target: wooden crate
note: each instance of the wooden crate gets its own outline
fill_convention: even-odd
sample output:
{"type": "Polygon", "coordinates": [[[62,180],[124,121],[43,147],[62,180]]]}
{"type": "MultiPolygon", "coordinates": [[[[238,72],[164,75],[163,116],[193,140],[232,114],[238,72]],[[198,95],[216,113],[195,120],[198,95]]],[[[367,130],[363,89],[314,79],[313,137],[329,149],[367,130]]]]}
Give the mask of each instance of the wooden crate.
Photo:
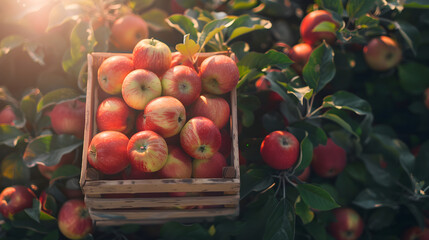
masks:
{"type": "MultiPolygon", "coordinates": [[[[92,219],[98,225],[118,225],[134,223],[139,224],[159,224],[169,221],[192,222],[210,220],[218,216],[237,216],[239,209],[239,193],[240,187],[237,122],[237,100],[235,88],[231,93],[230,98],[231,113],[230,120],[230,132],[232,140],[231,165],[223,169],[223,178],[156,179],[132,180],[108,180],[87,163],[87,149],[93,136],[97,133],[95,114],[98,104],[98,92],[97,71],[104,59],[116,55],[123,55],[131,58],[131,54],[101,53],[93,53],[88,55],[88,74],[84,141],[80,184],[85,197],[85,201],[92,219]],[[156,197],[144,197],[140,195],[155,193],[171,193],[174,192],[187,192],[185,197],[172,197],[167,194],[162,194],[156,197]],[[191,206],[205,206],[197,208],[191,208],[191,206]]],[[[214,54],[228,54],[224,52],[217,53],[202,53],[200,58],[205,58],[214,54]]]]}

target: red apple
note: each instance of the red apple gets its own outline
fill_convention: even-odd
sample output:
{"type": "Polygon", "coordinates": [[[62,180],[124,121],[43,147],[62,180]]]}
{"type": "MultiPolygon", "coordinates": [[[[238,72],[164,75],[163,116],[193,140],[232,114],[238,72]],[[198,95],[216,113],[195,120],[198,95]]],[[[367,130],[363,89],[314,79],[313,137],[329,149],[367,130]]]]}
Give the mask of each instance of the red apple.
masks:
{"type": "Polygon", "coordinates": [[[111,28],[111,33],[110,40],[117,49],[121,51],[131,52],[135,46],[140,40],[148,38],[149,34],[148,24],[139,16],[134,14],[129,14],[116,19],[111,28]]]}
{"type": "Polygon", "coordinates": [[[328,225],[328,232],[337,240],[355,240],[359,238],[363,232],[364,224],[359,214],[354,210],[350,208],[338,208],[333,210],[333,214],[336,220],[328,225]]]}
{"type": "Polygon", "coordinates": [[[232,147],[232,139],[230,135],[230,132],[226,129],[224,128],[220,130],[221,136],[221,146],[218,151],[226,158],[227,158],[230,156],[232,147]]]}
{"type": "Polygon", "coordinates": [[[296,177],[302,181],[305,181],[303,182],[307,181],[310,175],[310,166],[309,166],[305,168],[303,172],[299,175],[296,177]]]}
{"type": "Polygon", "coordinates": [[[170,0],[170,7],[172,14],[183,14],[186,9],[181,5],[176,1],[178,0],[170,0]]]}
{"type": "Polygon", "coordinates": [[[274,131],[267,135],[264,139],[261,145],[260,150],[261,155],[265,163],[274,169],[283,170],[287,169],[291,167],[295,164],[298,159],[299,154],[300,150],[300,144],[294,135],[286,131],[274,131]]]}
{"type": "Polygon", "coordinates": [[[134,70],[133,62],[130,58],[123,56],[113,56],[104,60],[100,66],[98,70],[98,78],[97,76],[98,83],[101,89],[105,92],[112,95],[119,94],[121,93],[123,81],[128,74],[134,70]]]}
{"type": "Polygon", "coordinates": [[[52,178],[52,174],[59,168],[64,165],[71,164],[72,164],[74,160],[76,155],[76,151],[72,151],[72,152],[65,154],[61,157],[60,161],[56,164],[51,166],[47,166],[43,164],[37,164],[38,169],[41,174],[46,178],[49,180],[52,178]]]}
{"type": "Polygon", "coordinates": [[[201,116],[206,117],[213,121],[214,124],[220,129],[224,127],[229,121],[230,117],[230,108],[228,102],[224,98],[214,95],[208,94],[204,94],[199,96],[196,100],[191,106],[189,112],[190,110],[190,117],[194,117],[201,116]]]}
{"type": "Polygon", "coordinates": [[[188,106],[197,99],[200,94],[201,90],[201,81],[199,77],[197,72],[192,68],[185,66],[176,66],[171,68],[165,73],[161,79],[162,87],[162,94],[166,96],[171,96],[177,98],[184,106],[188,106]]]}
{"type": "Polygon", "coordinates": [[[137,132],[145,130],[144,127],[144,111],[142,111],[137,115],[136,124],[135,122],[136,126],[136,130],[137,132]]]}
{"type": "Polygon", "coordinates": [[[336,176],[343,171],[346,165],[347,161],[346,151],[335,143],[332,139],[328,138],[326,145],[319,145],[313,149],[313,158],[311,164],[312,170],[319,176],[324,178],[328,178],[336,176]]]}
{"type": "Polygon", "coordinates": [[[180,142],[183,149],[187,154],[194,158],[201,159],[207,159],[212,157],[219,149],[221,145],[221,135],[219,130],[216,126],[210,119],[203,117],[196,117],[191,119],[185,124],[180,133],[180,142]]]}
{"type": "Polygon", "coordinates": [[[8,105],[1,109],[0,114],[0,124],[6,124],[13,125],[14,120],[16,120],[16,116],[14,112],[12,107],[9,105],[8,105]]]}
{"type": "Polygon", "coordinates": [[[420,227],[416,226],[415,226],[407,229],[403,234],[401,238],[401,240],[429,240],[429,228],[427,228],[421,229],[420,227]]]}
{"type": "Polygon", "coordinates": [[[200,71],[200,77],[202,82],[202,86],[203,90],[209,93],[216,94],[223,94],[229,92],[236,87],[239,79],[239,71],[237,66],[235,62],[231,58],[224,55],[217,55],[206,58],[201,64],[200,71]]]}
{"type": "Polygon", "coordinates": [[[427,88],[424,92],[424,103],[427,109],[429,109],[429,88],[427,88]]]}
{"type": "Polygon", "coordinates": [[[369,43],[364,47],[363,52],[366,61],[369,67],[374,70],[379,71],[385,71],[389,69],[398,65],[402,58],[402,51],[396,41],[389,37],[385,36],[380,36],[369,41],[369,43]]]}
{"type": "Polygon", "coordinates": [[[312,49],[311,45],[310,45],[306,43],[300,43],[295,45],[288,51],[288,55],[290,59],[295,62],[290,66],[299,74],[301,74],[304,67],[306,65],[311,54],[313,49],[312,49]]]}
{"type": "Polygon", "coordinates": [[[88,148],[88,155],[87,153],[88,162],[96,169],[101,172],[105,174],[115,174],[120,172],[128,166],[129,162],[127,154],[127,147],[129,140],[127,136],[122,133],[115,131],[104,131],[95,135],[92,139],[88,148]]]}
{"type": "Polygon", "coordinates": [[[190,178],[192,174],[192,160],[180,147],[172,145],[168,145],[168,156],[167,161],[163,168],[159,172],[160,176],[164,178],[190,178]]]}
{"type": "Polygon", "coordinates": [[[89,214],[88,210],[85,204],[82,200],[76,199],[72,199],[64,203],[61,208],[58,215],[58,226],[61,233],[66,237],[70,239],[81,239],[88,235],[92,230],[92,221],[89,214]]]}
{"type": "Polygon", "coordinates": [[[0,211],[4,217],[9,219],[13,219],[13,215],[27,208],[31,208],[33,205],[33,199],[37,198],[32,190],[24,186],[18,185],[13,186],[3,189],[0,195],[0,211]]]}
{"type": "Polygon", "coordinates": [[[133,59],[134,65],[136,69],[145,69],[151,71],[160,76],[166,71],[170,68],[171,60],[171,52],[169,48],[166,44],[162,42],[152,38],[153,39],[144,39],[137,43],[133,50],[133,59]]]}
{"type": "Polygon", "coordinates": [[[161,96],[162,91],[162,87],[160,79],[152,72],[143,69],[139,69],[133,71],[126,76],[122,85],[122,96],[127,105],[137,110],[143,110],[149,101],[157,97],[161,96]]]}
{"type": "Polygon", "coordinates": [[[194,69],[194,66],[191,60],[179,52],[172,52],[172,58],[170,66],[170,68],[173,68],[175,66],[181,66],[179,65],[187,66],[194,69]]]}
{"type": "Polygon", "coordinates": [[[135,134],[131,137],[127,147],[128,156],[130,160],[131,167],[137,170],[144,172],[155,172],[159,170],[166,164],[168,155],[168,149],[167,145],[165,141],[160,135],[155,132],[149,130],[145,130],[135,134]]]}
{"type": "Polygon", "coordinates": [[[317,10],[312,12],[311,12],[305,16],[301,23],[300,28],[300,33],[303,41],[313,46],[320,44],[325,39],[327,43],[332,44],[335,42],[336,38],[335,32],[339,25],[333,18],[331,13],[327,11],[323,10],[317,10]],[[320,27],[319,24],[326,24],[327,28],[326,31],[314,31],[316,27],[320,27]]]}
{"type": "Polygon", "coordinates": [[[223,176],[223,168],[227,166],[227,164],[226,160],[224,156],[218,152],[216,152],[211,158],[205,159],[195,159],[193,160],[192,169],[192,174],[194,178],[222,178],[223,176]]]}
{"type": "Polygon", "coordinates": [[[58,134],[72,134],[78,138],[83,139],[84,130],[85,122],[85,103],[81,101],[76,99],[77,100],[71,100],[67,101],[57,104],[49,114],[53,130],[58,134]]]}
{"type": "Polygon", "coordinates": [[[133,130],[135,118],[135,113],[124,101],[124,100],[118,97],[110,97],[101,102],[98,107],[96,114],[96,119],[97,127],[99,131],[107,131],[109,130],[114,131],[118,131],[127,134],[133,130]]]}
{"type": "Polygon", "coordinates": [[[175,98],[170,96],[163,96],[155,99],[148,103],[144,110],[143,123],[143,128],[146,130],[150,130],[154,131],[159,134],[163,137],[167,138],[175,135],[179,133],[186,121],[186,113],[185,108],[181,102],[175,98]]]}

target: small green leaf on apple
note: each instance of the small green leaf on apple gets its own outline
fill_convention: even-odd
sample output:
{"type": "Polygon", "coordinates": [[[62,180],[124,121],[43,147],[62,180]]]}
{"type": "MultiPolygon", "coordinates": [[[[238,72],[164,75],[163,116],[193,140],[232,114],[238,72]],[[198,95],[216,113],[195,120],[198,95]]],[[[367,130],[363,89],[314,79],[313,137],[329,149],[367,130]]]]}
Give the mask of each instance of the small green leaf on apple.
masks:
{"type": "Polygon", "coordinates": [[[320,23],[311,31],[316,32],[335,32],[337,27],[335,24],[329,21],[324,21],[320,23]]]}

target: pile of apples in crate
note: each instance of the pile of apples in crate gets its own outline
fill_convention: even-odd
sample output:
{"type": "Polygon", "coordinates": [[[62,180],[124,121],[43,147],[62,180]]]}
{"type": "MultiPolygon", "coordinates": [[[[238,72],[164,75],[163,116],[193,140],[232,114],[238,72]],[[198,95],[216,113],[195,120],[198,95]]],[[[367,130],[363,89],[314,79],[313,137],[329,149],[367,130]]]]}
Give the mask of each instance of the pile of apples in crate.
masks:
{"type": "Polygon", "coordinates": [[[88,162],[100,172],[108,175],[119,174],[125,179],[164,178],[222,178],[222,168],[228,165],[226,160],[230,153],[231,141],[228,126],[230,115],[230,106],[226,98],[229,92],[235,88],[239,79],[239,71],[234,59],[224,55],[214,55],[207,58],[197,65],[197,59],[189,58],[179,52],[172,53],[167,45],[155,39],[143,39],[135,46],[132,57],[117,55],[104,59],[98,70],[98,85],[107,96],[99,103],[96,114],[97,133],[92,139],[88,148],[88,162]]]}

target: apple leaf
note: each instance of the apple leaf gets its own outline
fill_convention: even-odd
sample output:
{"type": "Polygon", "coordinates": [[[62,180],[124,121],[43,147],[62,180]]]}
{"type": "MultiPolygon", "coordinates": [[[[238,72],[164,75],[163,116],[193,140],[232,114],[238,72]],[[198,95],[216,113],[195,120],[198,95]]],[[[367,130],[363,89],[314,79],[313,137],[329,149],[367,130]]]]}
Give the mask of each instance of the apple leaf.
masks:
{"type": "Polygon", "coordinates": [[[321,8],[331,10],[337,13],[338,14],[342,15],[344,9],[343,5],[342,0],[317,0],[315,1],[321,8]]]}
{"type": "Polygon", "coordinates": [[[78,19],[76,18],[83,13],[82,5],[78,4],[68,4],[62,1],[59,2],[59,3],[54,6],[51,10],[49,14],[49,20],[48,25],[46,31],[52,30],[51,29],[62,25],[68,21],[74,20],[78,19]]]}
{"type": "Polygon", "coordinates": [[[293,62],[287,55],[278,51],[272,49],[264,53],[251,52],[246,55],[238,62],[238,66],[240,71],[240,75],[242,75],[242,70],[244,73],[246,69],[250,69],[254,68],[260,70],[269,66],[273,66],[280,65],[286,67],[292,64],[293,62]]]}
{"type": "Polygon", "coordinates": [[[323,128],[316,126],[319,124],[315,123],[313,125],[312,121],[307,120],[305,121],[298,121],[293,123],[291,127],[296,128],[308,132],[308,137],[311,142],[313,146],[317,146],[320,144],[325,145],[327,141],[327,136],[323,128]]]}
{"type": "Polygon", "coordinates": [[[258,192],[262,191],[266,189],[274,183],[274,180],[271,175],[269,170],[265,168],[254,168],[256,169],[251,169],[246,172],[241,174],[240,198],[243,199],[249,194],[252,192],[258,192]]]}
{"type": "Polygon", "coordinates": [[[176,46],[176,50],[178,51],[184,56],[189,59],[193,62],[193,56],[200,51],[200,45],[197,44],[194,40],[190,39],[190,35],[188,34],[187,33],[184,37],[183,43],[177,44],[176,46]]]}
{"type": "Polygon", "coordinates": [[[301,197],[299,197],[296,199],[295,206],[296,215],[298,215],[302,221],[304,225],[305,225],[313,221],[315,215],[313,211],[311,211],[308,205],[303,201],[302,201],[301,197]]]}
{"type": "Polygon", "coordinates": [[[341,206],[339,206],[328,192],[322,188],[315,185],[304,183],[306,184],[299,184],[298,183],[297,188],[301,196],[302,200],[312,208],[324,211],[333,209],[341,206]]]}
{"type": "Polygon", "coordinates": [[[399,71],[399,77],[400,83],[403,89],[408,92],[412,94],[417,95],[422,94],[425,89],[429,87],[429,80],[427,76],[429,76],[429,69],[425,65],[415,62],[408,62],[408,63],[400,65],[398,69],[399,71]]]}
{"type": "Polygon", "coordinates": [[[376,0],[350,0],[347,2],[346,9],[346,10],[348,14],[351,19],[358,18],[365,14],[372,9],[375,5],[376,0]]]}
{"type": "Polygon", "coordinates": [[[23,161],[22,156],[19,152],[12,152],[3,158],[1,162],[1,171],[2,181],[4,185],[10,185],[20,183],[27,183],[30,179],[30,169],[25,165],[23,161]]]}
{"type": "Polygon", "coordinates": [[[41,112],[42,111],[48,107],[69,100],[71,100],[84,97],[81,94],[75,90],[71,88],[60,88],[49,92],[40,99],[37,105],[37,112],[41,112]]]}
{"type": "Polygon", "coordinates": [[[42,239],[40,240],[56,240],[60,239],[60,235],[59,230],[53,230],[51,231],[45,235],[46,236],[42,239]]]}
{"type": "MultiPolygon", "coordinates": [[[[198,39],[198,44],[203,48],[215,35],[219,33],[224,29],[230,27],[233,23],[235,19],[234,17],[226,17],[226,18],[214,20],[206,24],[203,29],[198,39]]],[[[217,49],[220,50],[224,50],[222,49],[217,49]]]]}
{"type": "Polygon", "coordinates": [[[242,15],[235,19],[231,26],[226,29],[225,37],[229,40],[226,41],[229,42],[234,39],[245,34],[256,30],[263,29],[270,29],[272,25],[270,21],[258,18],[252,17],[246,14],[247,15],[242,15]]]}
{"type": "Polygon", "coordinates": [[[328,111],[319,116],[322,118],[330,120],[336,123],[348,132],[352,134],[357,137],[359,137],[350,124],[340,116],[341,115],[336,113],[338,112],[332,111],[328,111]]]}
{"type": "Polygon", "coordinates": [[[353,204],[354,204],[364,209],[372,209],[380,207],[386,207],[397,208],[399,207],[396,202],[392,201],[379,191],[367,188],[360,192],[353,202],[353,204]]]}
{"type": "Polygon", "coordinates": [[[303,69],[303,76],[305,81],[310,88],[314,89],[315,94],[316,93],[323,89],[334,77],[336,72],[334,61],[334,51],[329,45],[324,42],[315,49],[312,52],[307,63],[303,69]]]}
{"type": "Polygon", "coordinates": [[[28,167],[33,167],[37,163],[41,163],[47,166],[52,166],[58,164],[62,156],[74,150],[82,145],[82,140],[79,139],[72,135],[63,134],[59,135],[43,135],[35,138],[29,142],[25,150],[23,158],[25,162],[28,167]]]}
{"type": "Polygon", "coordinates": [[[34,200],[33,198],[33,203],[32,208],[30,208],[24,209],[25,213],[32,219],[37,222],[40,223],[40,216],[41,208],[39,200],[36,197],[34,200]]]}
{"type": "Polygon", "coordinates": [[[41,93],[39,89],[32,89],[31,91],[22,98],[20,104],[20,108],[22,112],[24,115],[25,119],[31,123],[34,123],[36,119],[37,109],[37,103],[40,99],[41,97],[41,93]]]}
{"type": "Polygon", "coordinates": [[[332,95],[326,96],[323,100],[323,106],[326,107],[330,107],[338,109],[350,110],[359,115],[370,115],[372,110],[371,111],[371,106],[366,100],[362,99],[355,95],[351,93],[344,91],[338,91],[332,95]]]}
{"type": "Polygon", "coordinates": [[[132,2],[131,0],[129,4],[131,5],[132,9],[136,11],[137,12],[141,12],[141,10],[143,10],[151,6],[155,1],[156,0],[133,0],[132,2]]]}
{"type": "Polygon", "coordinates": [[[283,198],[277,202],[276,206],[272,209],[265,226],[265,230],[263,240],[274,240],[278,239],[287,240],[291,240],[295,239],[295,212],[293,207],[286,198],[283,198]]]}
{"type": "Polygon", "coordinates": [[[149,27],[156,31],[159,31],[168,29],[169,27],[165,20],[168,16],[168,14],[164,11],[160,9],[156,8],[153,8],[149,10],[144,12],[141,16],[147,23],[149,27]]]}
{"type": "Polygon", "coordinates": [[[177,14],[175,14],[166,19],[167,24],[168,24],[173,28],[177,30],[184,35],[189,34],[191,39],[195,41],[199,40],[198,39],[198,35],[196,27],[198,25],[195,20],[189,17],[183,15],[177,14]]]}
{"type": "Polygon", "coordinates": [[[424,0],[407,0],[405,4],[404,5],[405,8],[410,8],[425,9],[429,9],[429,4],[424,0]]]}
{"type": "Polygon", "coordinates": [[[3,38],[0,43],[0,57],[7,54],[12,50],[22,45],[26,42],[26,40],[23,36],[19,35],[10,35],[8,36],[3,38]]]}
{"type": "Polygon", "coordinates": [[[250,9],[255,6],[257,5],[258,1],[256,0],[236,0],[229,4],[233,5],[231,7],[235,10],[243,10],[250,9]]]}
{"type": "Polygon", "coordinates": [[[312,31],[315,32],[335,32],[336,30],[336,25],[333,23],[329,21],[324,21],[315,26],[317,27],[315,27],[312,31]]]}
{"type": "Polygon", "coordinates": [[[52,183],[60,179],[75,177],[80,175],[80,168],[77,167],[73,165],[67,164],[69,165],[64,165],[60,167],[52,173],[52,175],[50,183],[52,186],[52,183]]]}
{"type": "Polygon", "coordinates": [[[302,140],[300,144],[300,156],[298,160],[298,162],[294,171],[295,171],[295,175],[298,175],[303,172],[305,168],[309,166],[312,160],[313,154],[313,145],[311,141],[309,140],[307,131],[305,136],[302,140]]]}
{"type": "Polygon", "coordinates": [[[4,144],[10,147],[12,147],[16,146],[17,143],[19,138],[25,135],[22,131],[14,126],[13,126],[6,124],[0,124],[0,144],[4,144]]]}

